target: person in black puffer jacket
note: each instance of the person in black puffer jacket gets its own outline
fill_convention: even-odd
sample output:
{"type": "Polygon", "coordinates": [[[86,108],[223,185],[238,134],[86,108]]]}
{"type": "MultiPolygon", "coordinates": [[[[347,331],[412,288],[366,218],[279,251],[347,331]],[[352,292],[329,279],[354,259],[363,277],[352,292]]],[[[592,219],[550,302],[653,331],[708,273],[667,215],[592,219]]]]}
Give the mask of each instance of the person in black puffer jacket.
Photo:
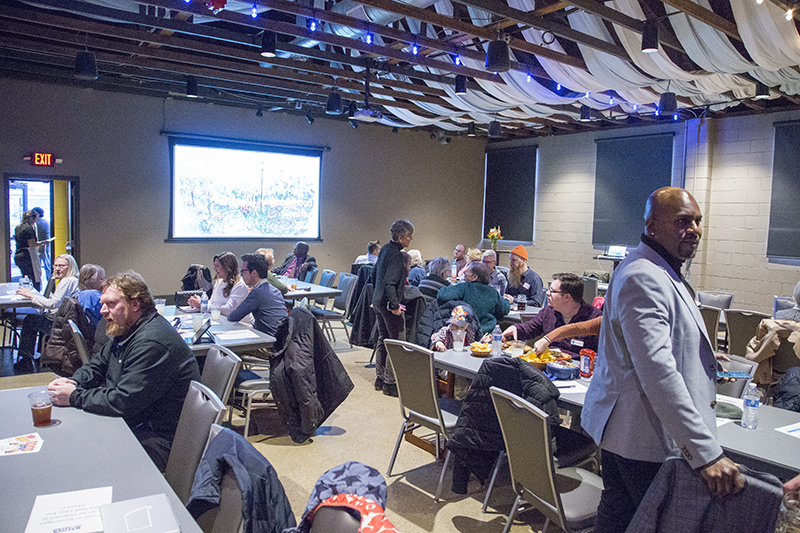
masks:
{"type": "Polygon", "coordinates": [[[800,412],[800,367],[793,367],[788,369],[786,373],[781,378],[775,389],[773,406],[778,408],[800,412]]]}
{"type": "MultiPolygon", "coordinates": [[[[502,433],[491,398],[489,388],[495,386],[519,396],[541,409],[548,414],[551,427],[559,426],[560,421],[556,401],[560,394],[555,385],[535,366],[519,358],[500,357],[485,359],[462,405],[456,427],[448,438],[447,447],[455,456],[452,486],[452,491],[457,494],[466,494],[470,474],[474,474],[482,483],[486,480],[499,453],[505,449],[502,433]]],[[[551,447],[555,454],[555,439],[551,447]]]]}

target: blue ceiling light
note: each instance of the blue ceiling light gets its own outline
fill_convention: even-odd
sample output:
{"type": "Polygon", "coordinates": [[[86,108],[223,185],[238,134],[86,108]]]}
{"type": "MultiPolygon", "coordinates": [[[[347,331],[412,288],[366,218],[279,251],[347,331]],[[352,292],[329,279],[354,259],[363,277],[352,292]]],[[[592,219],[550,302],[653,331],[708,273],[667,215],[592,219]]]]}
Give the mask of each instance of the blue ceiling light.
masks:
{"type": "Polygon", "coordinates": [[[254,3],[251,10],[251,17],[253,18],[257,18],[258,14],[257,5],[254,3]]]}
{"type": "Polygon", "coordinates": [[[637,104],[633,104],[633,110],[636,111],[638,110],[638,106],[637,104]]]}
{"type": "Polygon", "coordinates": [[[367,32],[365,36],[365,42],[370,45],[373,44],[373,35],[371,32],[367,32]]]}
{"type": "Polygon", "coordinates": [[[609,100],[609,105],[614,105],[614,99],[612,95],[609,100]]]}
{"type": "Polygon", "coordinates": [[[412,47],[412,53],[413,55],[417,55],[419,51],[418,45],[415,42],[412,47]]]}
{"type": "Polygon", "coordinates": [[[532,77],[530,73],[528,73],[527,76],[527,81],[530,82],[532,81],[532,77]]]}
{"type": "Polygon", "coordinates": [[[562,86],[559,82],[556,87],[557,92],[558,91],[561,91],[562,87],[562,86]]]}
{"type": "Polygon", "coordinates": [[[673,116],[673,120],[676,121],[679,119],[679,114],[676,112],[673,116]]]}
{"type": "Polygon", "coordinates": [[[315,32],[317,29],[317,21],[313,18],[312,18],[308,20],[308,28],[311,32],[315,32]]]}
{"type": "Polygon", "coordinates": [[[462,63],[460,56],[461,55],[456,54],[455,57],[454,61],[455,65],[460,66],[462,63]]]}

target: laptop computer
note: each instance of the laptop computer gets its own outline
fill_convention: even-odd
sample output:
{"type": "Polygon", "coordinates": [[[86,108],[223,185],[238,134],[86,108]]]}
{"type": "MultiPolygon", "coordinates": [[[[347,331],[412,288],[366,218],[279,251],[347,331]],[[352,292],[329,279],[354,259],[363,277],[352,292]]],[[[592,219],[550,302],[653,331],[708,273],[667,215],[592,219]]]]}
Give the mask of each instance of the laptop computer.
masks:
{"type": "Polygon", "coordinates": [[[605,255],[608,257],[620,258],[624,258],[627,253],[627,247],[618,245],[609,245],[605,255]]]}

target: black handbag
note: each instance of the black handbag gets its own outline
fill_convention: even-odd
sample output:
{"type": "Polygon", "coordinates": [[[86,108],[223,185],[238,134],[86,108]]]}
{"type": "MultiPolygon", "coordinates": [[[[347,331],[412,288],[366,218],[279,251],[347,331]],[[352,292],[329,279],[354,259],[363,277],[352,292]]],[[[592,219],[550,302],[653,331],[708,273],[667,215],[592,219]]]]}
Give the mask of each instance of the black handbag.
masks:
{"type": "Polygon", "coordinates": [[[189,306],[188,302],[189,298],[195,295],[202,297],[203,291],[201,290],[187,290],[185,291],[176,291],[174,295],[175,307],[189,306]]]}

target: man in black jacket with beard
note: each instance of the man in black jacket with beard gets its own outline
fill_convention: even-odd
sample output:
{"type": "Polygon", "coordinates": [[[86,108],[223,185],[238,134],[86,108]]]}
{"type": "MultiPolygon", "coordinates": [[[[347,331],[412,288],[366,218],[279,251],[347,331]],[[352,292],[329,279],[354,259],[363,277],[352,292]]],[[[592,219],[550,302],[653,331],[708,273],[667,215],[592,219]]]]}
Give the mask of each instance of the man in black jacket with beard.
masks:
{"type": "Polygon", "coordinates": [[[58,378],[48,385],[55,405],[76,407],[92,413],[123,418],[160,471],[164,471],[185,398],[191,381],[199,381],[200,377],[197,361],[185,342],[166,320],[156,312],[152,296],[143,278],[132,270],[109,278],[103,285],[101,312],[107,321],[106,333],[111,338],[91,361],[77,370],[71,378],[58,378]]]}

